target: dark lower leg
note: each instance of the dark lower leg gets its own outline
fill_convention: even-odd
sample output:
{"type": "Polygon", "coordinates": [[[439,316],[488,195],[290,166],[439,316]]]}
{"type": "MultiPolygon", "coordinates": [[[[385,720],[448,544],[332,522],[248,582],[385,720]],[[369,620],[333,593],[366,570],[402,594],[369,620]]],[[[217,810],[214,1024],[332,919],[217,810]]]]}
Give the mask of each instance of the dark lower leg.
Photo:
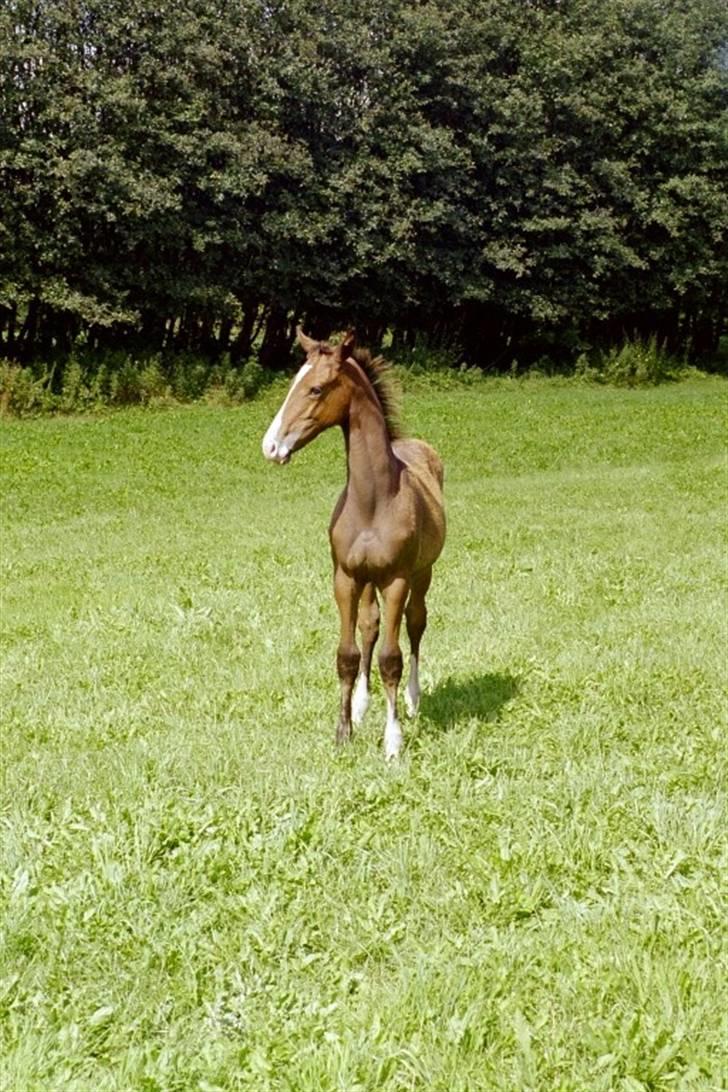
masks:
{"type": "Polygon", "coordinates": [[[360,654],[356,646],[344,646],[340,645],[337,652],[337,667],[340,683],[340,693],[341,699],[339,720],[337,727],[336,738],[338,743],[346,742],[351,737],[352,723],[351,713],[352,699],[352,693],[360,662],[360,654]]]}
{"type": "Polygon", "coordinates": [[[335,573],[335,595],[340,616],[340,638],[337,654],[337,670],[340,682],[341,694],[340,712],[336,735],[337,742],[344,743],[351,737],[351,704],[352,692],[359,666],[360,654],[355,641],[355,627],[358,603],[361,593],[361,587],[340,569],[335,573]]]}
{"type": "Polygon", "coordinates": [[[407,630],[411,651],[413,656],[418,657],[421,639],[426,627],[427,621],[427,609],[423,598],[416,600],[412,596],[406,610],[406,618],[407,630]]]}

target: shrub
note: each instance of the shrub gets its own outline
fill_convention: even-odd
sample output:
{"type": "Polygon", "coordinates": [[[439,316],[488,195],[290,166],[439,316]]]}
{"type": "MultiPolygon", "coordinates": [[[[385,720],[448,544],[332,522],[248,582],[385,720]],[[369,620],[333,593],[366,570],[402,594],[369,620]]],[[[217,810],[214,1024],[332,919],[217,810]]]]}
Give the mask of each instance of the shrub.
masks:
{"type": "Polygon", "coordinates": [[[112,373],[105,361],[103,361],[95,372],[91,377],[89,387],[91,394],[92,400],[94,404],[105,404],[111,401],[112,373]]]}
{"type": "Polygon", "coordinates": [[[84,375],[81,363],[73,356],[66,365],[63,371],[61,383],[61,390],[58,408],[64,412],[74,412],[88,407],[93,400],[93,394],[84,381],[84,375]]]}
{"type": "Polygon", "coordinates": [[[26,416],[57,408],[58,400],[50,391],[49,386],[50,377],[46,369],[40,376],[36,376],[30,367],[22,367],[8,361],[0,361],[0,413],[18,416],[26,416]]]}
{"type": "Polygon", "coordinates": [[[152,401],[160,401],[170,397],[171,393],[169,385],[163,372],[159,358],[153,357],[142,366],[139,375],[139,382],[141,401],[146,404],[152,401]]]}
{"type": "Polygon", "coordinates": [[[263,369],[256,358],[250,358],[240,369],[232,367],[226,355],[211,371],[205,396],[206,400],[220,404],[235,405],[254,397],[270,379],[270,374],[263,369]]]}
{"type": "Polygon", "coordinates": [[[209,382],[211,370],[210,366],[194,356],[180,356],[171,367],[171,389],[174,397],[181,401],[194,401],[198,399],[204,394],[209,382]]]}
{"type": "Polygon", "coordinates": [[[266,379],[265,373],[256,357],[252,357],[245,364],[240,373],[240,389],[245,398],[252,398],[257,394],[264,384],[266,379]]]}
{"type": "Polygon", "coordinates": [[[112,374],[110,386],[110,402],[119,405],[131,405],[143,402],[140,369],[132,360],[127,360],[119,369],[112,374]]]}
{"type": "Polygon", "coordinates": [[[685,364],[672,356],[657,341],[654,336],[646,340],[637,338],[624,341],[621,346],[614,346],[605,352],[590,357],[582,353],[576,361],[575,371],[576,377],[615,385],[633,387],[655,385],[678,378],[685,369],[685,364]]]}

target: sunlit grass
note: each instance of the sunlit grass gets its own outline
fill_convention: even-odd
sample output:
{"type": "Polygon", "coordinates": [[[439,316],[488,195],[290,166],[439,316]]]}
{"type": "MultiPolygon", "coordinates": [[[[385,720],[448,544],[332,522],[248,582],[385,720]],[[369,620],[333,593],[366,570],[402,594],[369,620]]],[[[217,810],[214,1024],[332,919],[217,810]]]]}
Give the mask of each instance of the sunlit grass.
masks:
{"type": "Polygon", "coordinates": [[[423,646],[424,703],[400,764],[387,768],[380,751],[384,712],[380,687],[364,728],[345,752],[334,751],[336,619],[325,527],[344,474],[339,436],[326,435],[283,470],[264,465],[258,443],[281,391],[236,409],[190,408],[2,424],[2,894],[4,901],[0,1003],[3,1041],[0,1086],[9,1090],[428,1089],[718,1090],[726,1087],[725,948],[726,490],[724,383],[705,379],[648,391],[615,391],[554,382],[496,383],[439,391],[416,385],[405,400],[407,424],[437,445],[445,460],[450,536],[430,596],[431,622],[423,646]]]}

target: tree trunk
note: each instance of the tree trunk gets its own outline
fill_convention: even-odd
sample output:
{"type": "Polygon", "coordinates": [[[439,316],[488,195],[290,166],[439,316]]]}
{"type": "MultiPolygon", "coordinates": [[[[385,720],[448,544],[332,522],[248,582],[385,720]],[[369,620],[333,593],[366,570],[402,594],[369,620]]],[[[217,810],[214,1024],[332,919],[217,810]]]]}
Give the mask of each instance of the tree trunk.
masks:
{"type": "Polygon", "coordinates": [[[283,370],[289,365],[291,344],[289,336],[287,317],[287,310],[277,304],[271,308],[267,318],[264,336],[258,356],[261,367],[273,370],[283,370]]]}
{"type": "Polygon", "coordinates": [[[240,329],[230,348],[231,363],[237,364],[248,359],[251,353],[254,337],[258,335],[256,329],[260,306],[257,300],[248,299],[243,302],[243,317],[240,329]]]}

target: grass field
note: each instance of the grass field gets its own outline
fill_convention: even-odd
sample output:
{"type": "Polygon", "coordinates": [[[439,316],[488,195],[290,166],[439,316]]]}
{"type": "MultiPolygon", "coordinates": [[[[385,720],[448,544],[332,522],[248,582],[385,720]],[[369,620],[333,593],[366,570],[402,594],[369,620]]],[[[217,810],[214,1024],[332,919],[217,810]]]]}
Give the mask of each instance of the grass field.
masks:
{"type": "Polygon", "coordinates": [[[327,434],[282,470],[265,465],[258,445],[282,389],[234,410],[203,406],[2,424],[2,934],[0,1088],[13,1092],[40,1090],[442,1090],[717,1090],[727,1087],[726,950],[726,383],[707,378],[637,392],[550,381],[490,382],[439,390],[418,382],[404,402],[408,427],[436,444],[445,459],[450,536],[434,580],[423,652],[424,699],[401,762],[386,766],[380,749],[385,706],[378,681],[368,721],[347,750],[335,752],[337,627],[325,527],[344,474],[340,436],[327,434]]]}

